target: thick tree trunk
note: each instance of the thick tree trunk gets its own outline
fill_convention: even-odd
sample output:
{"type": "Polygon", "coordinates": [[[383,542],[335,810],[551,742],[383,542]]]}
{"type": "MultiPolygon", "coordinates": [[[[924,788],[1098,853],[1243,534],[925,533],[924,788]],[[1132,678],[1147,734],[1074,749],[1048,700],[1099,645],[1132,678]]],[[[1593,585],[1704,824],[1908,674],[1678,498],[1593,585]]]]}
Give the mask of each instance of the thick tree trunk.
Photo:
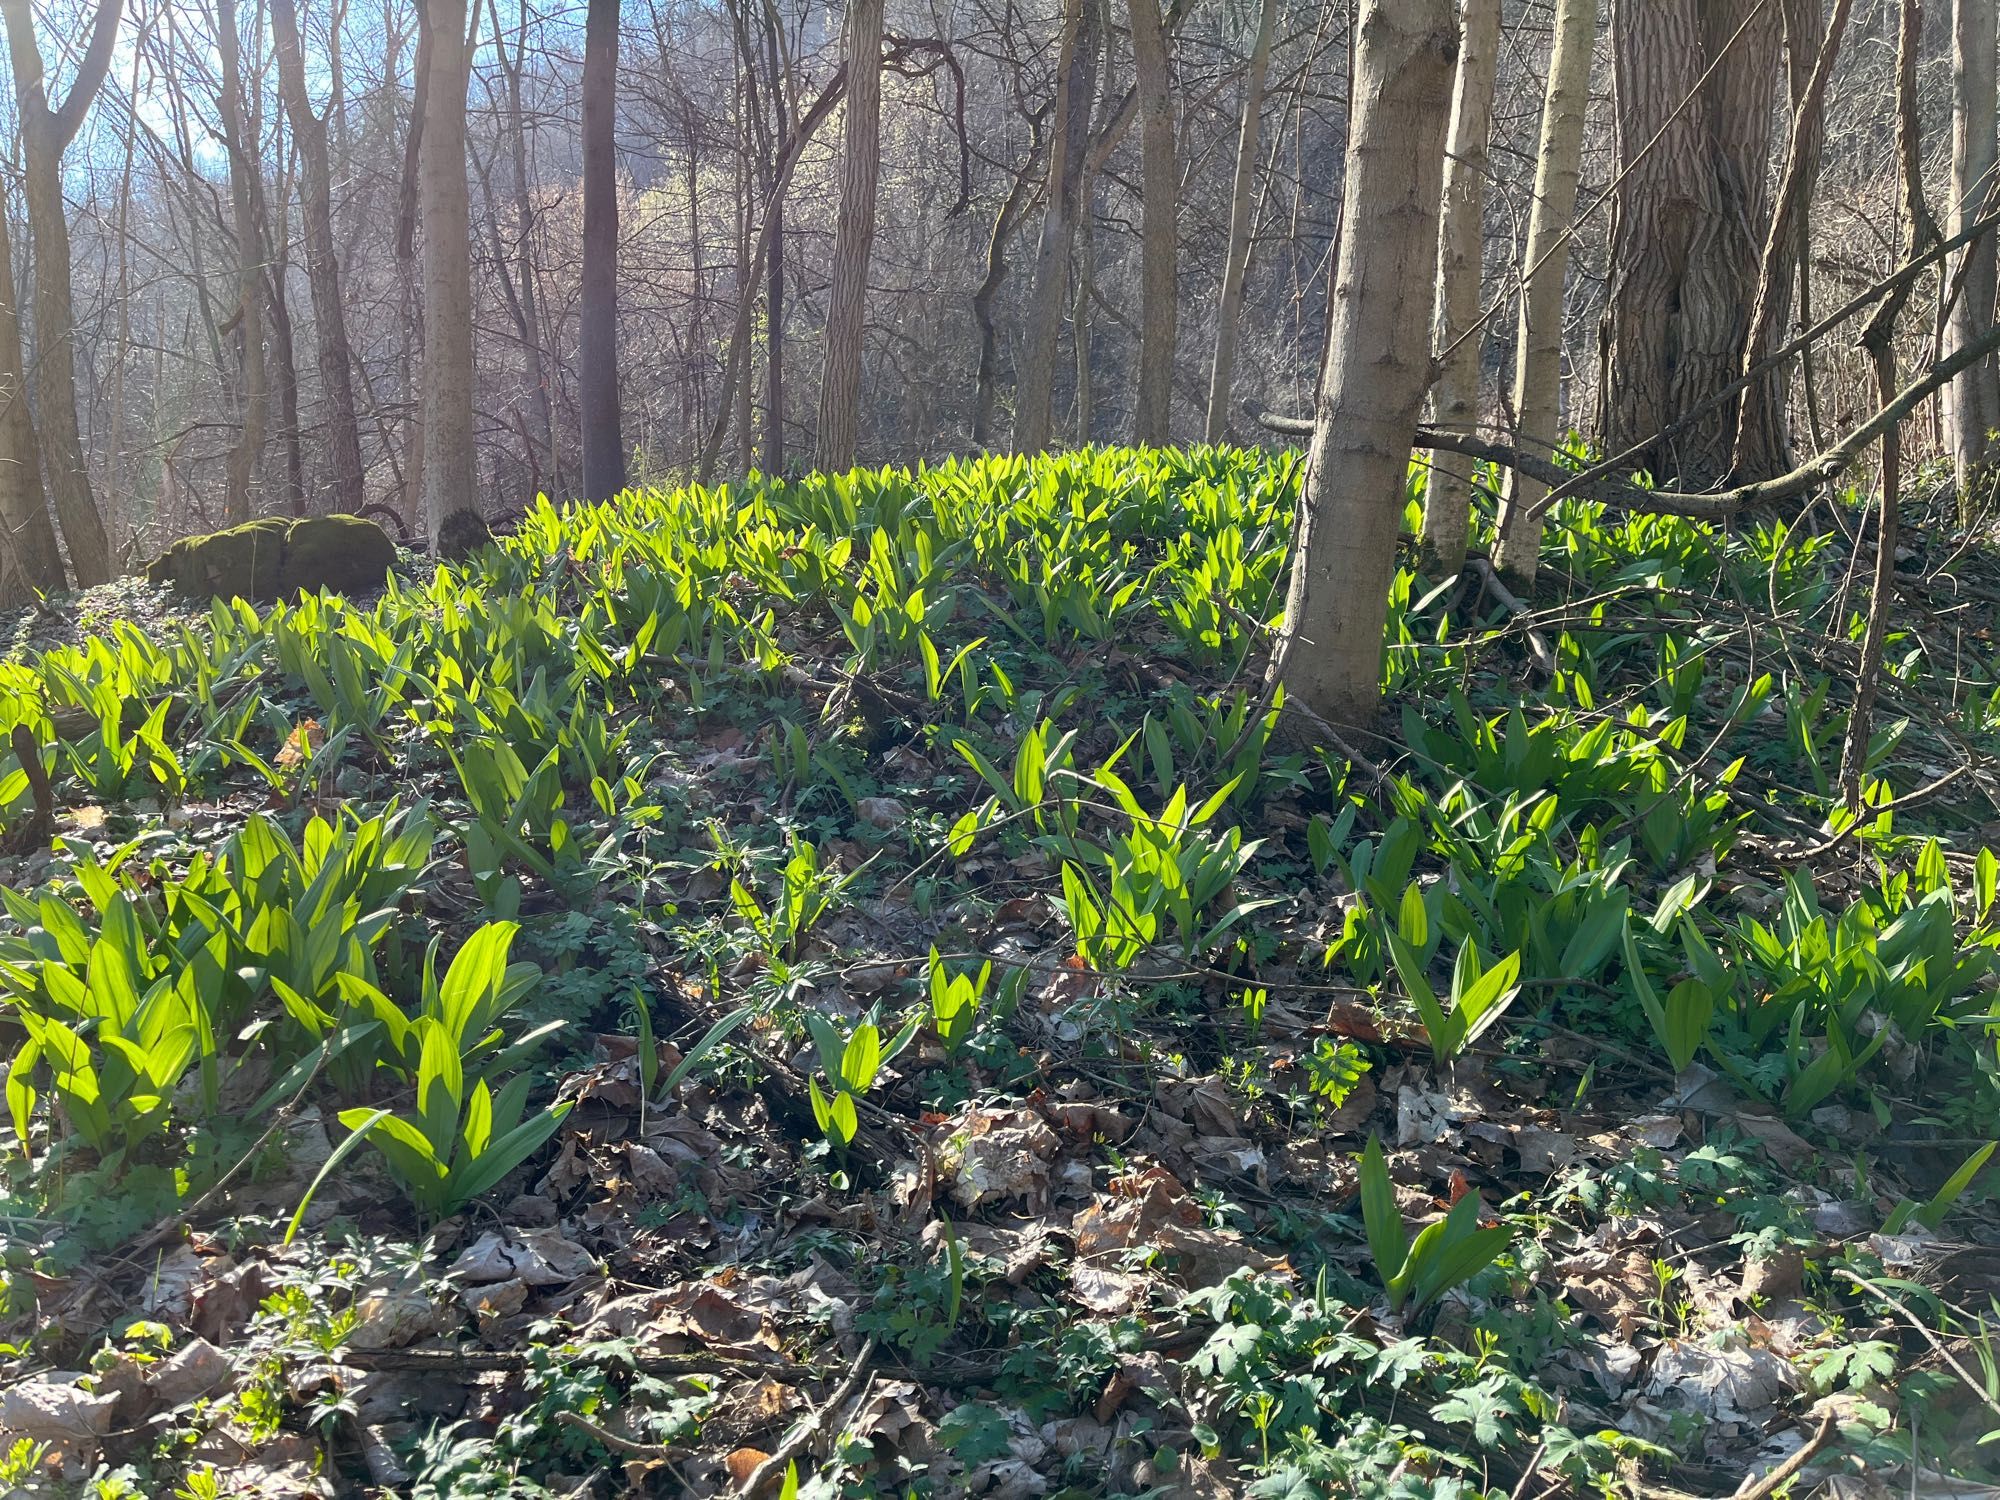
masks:
{"type": "Polygon", "coordinates": [[[845,117],[841,189],[825,337],[825,354],[817,420],[817,464],[823,471],[838,472],[853,467],[859,429],[868,268],[875,226],[880,137],[881,60],[885,0],[849,0],[845,47],[848,86],[845,117]]]}
{"type": "Polygon", "coordinates": [[[1064,305],[1068,291],[1072,243],[1079,212],[1102,29],[1099,0],[1068,0],[1057,72],[1057,88],[1046,201],[1027,316],[1024,355],[1016,388],[1015,451],[1031,454],[1046,450],[1050,440],[1054,374],[1064,305]]]}
{"type": "MultiPolygon", "coordinates": [[[[1555,452],[1562,439],[1561,381],[1567,244],[1576,208],[1591,64],[1597,24],[1597,0],[1558,0],[1545,100],[1534,199],[1530,212],[1518,333],[1514,396],[1519,443],[1533,451],[1555,452]]],[[[1546,488],[1512,470],[1503,489],[1495,563],[1504,573],[1525,584],[1534,582],[1543,531],[1542,501],[1546,488]]]]}
{"type": "Polygon", "coordinates": [[[62,159],[106,74],[122,11],[122,0],[98,0],[89,44],[62,106],[51,109],[29,0],[0,0],[16,93],[17,116],[24,152],[26,198],[34,269],[33,319],[41,449],[46,463],[47,484],[77,587],[90,587],[110,580],[113,570],[106,529],[93,492],[78,418],[70,241],[62,185],[62,159]]]}
{"type": "Polygon", "coordinates": [[[258,170],[257,153],[248,133],[235,0],[216,0],[216,28],[221,67],[220,112],[228,146],[230,195],[237,264],[237,303],[233,319],[239,349],[241,408],[239,435],[225,465],[224,524],[235,526],[253,515],[253,484],[262,454],[267,420],[268,381],[262,312],[261,264],[263,248],[257,229],[251,174],[258,170]]]}
{"type": "MultiPolygon", "coordinates": [[[[1484,217],[1493,99],[1498,66],[1501,0],[1465,0],[1444,178],[1434,335],[1439,365],[1431,402],[1435,427],[1469,433],[1478,430],[1484,340],[1472,331],[1479,320],[1484,250],[1484,217]]],[[[1423,527],[1425,546],[1443,576],[1456,575],[1463,565],[1467,548],[1474,463],[1462,456],[1438,450],[1430,453],[1423,527]]]]}
{"type": "Polygon", "coordinates": [[[1733,402],[1691,416],[1670,437],[1660,435],[1739,376],[1771,208],[1768,166],[1776,88],[1777,18],[1765,0],[1613,0],[1616,115],[1621,175],[1614,201],[1610,286],[1601,330],[1599,435],[1612,452],[1639,448],[1638,466],[1685,489],[1705,488],[1729,473],[1736,426],[1733,402]]]}
{"type": "Polygon", "coordinates": [[[583,81],[583,221],[579,364],[584,494],[589,499],[607,498],[626,488],[626,459],[621,423],[617,329],[618,301],[617,290],[619,218],[616,167],[616,81],[620,0],[590,0],[587,12],[583,81]]]}
{"type": "Polygon", "coordinates": [[[0,208],[0,606],[19,604],[35,590],[58,593],[65,583],[61,557],[48,511],[41,473],[40,450],[28,403],[10,237],[4,206],[0,208]]]}
{"type": "MultiPolygon", "coordinates": [[[[1977,216],[1992,186],[1996,168],[1996,0],[1955,0],[1953,11],[1953,124],[1951,195],[1945,233],[1957,235],[1977,216]]],[[[1964,371],[1947,387],[1945,406],[1947,438],[1961,495],[1969,508],[1982,494],[1994,456],[1994,434],[2000,430],[2000,367],[1990,358],[1964,371]]],[[[1993,233],[1975,240],[1962,255],[1960,289],[1950,317],[1946,352],[1964,347],[1994,323],[2000,262],[1993,233]]]]}
{"type": "Polygon", "coordinates": [[[317,366],[326,413],[326,437],[333,509],[358,512],[366,500],[345,308],[341,298],[339,259],[332,223],[332,178],[325,123],[313,110],[307,88],[295,0],[271,0],[271,14],[280,88],[300,157],[303,236],[316,339],[317,366]]]}
{"type": "Polygon", "coordinates": [[[446,521],[463,512],[479,513],[472,383],[473,321],[466,142],[466,110],[469,57],[467,0],[423,0],[430,33],[427,87],[419,161],[424,336],[421,413],[424,431],[421,479],[424,524],[434,545],[446,521]]]}
{"type": "Polygon", "coordinates": [[[1452,0],[1362,0],[1339,250],[1326,370],[1317,402],[1284,628],[1271,667],[1292,703],[1335,724],[1367,724],[1378,707],[1384,630],[1414,432],[1426,392],[1443,155],[1458,32],[1452,0]]]}
{"type": "Polygon", "coordinates": [[[1144,446],[1170,443],[1177,322],[1177,214],[1179,187],[1169,48],[1158,0],[1128,0],[1141,123],[1142,151],[1141,321],[1134,441],[1144,446]]]}
{"type": "Polygon", "coordinates": [[[1216,335],[1205,427],[1206,442],[1221,443],[1227,436],[1244,287],[1251,255],[1255,181],[1265,84],[1268,73],[1278,0],[1262,0],[1257,31],[1245,75],[1243,108],[1233,175],[1226,256],[1218,306],[1216,335]]]}

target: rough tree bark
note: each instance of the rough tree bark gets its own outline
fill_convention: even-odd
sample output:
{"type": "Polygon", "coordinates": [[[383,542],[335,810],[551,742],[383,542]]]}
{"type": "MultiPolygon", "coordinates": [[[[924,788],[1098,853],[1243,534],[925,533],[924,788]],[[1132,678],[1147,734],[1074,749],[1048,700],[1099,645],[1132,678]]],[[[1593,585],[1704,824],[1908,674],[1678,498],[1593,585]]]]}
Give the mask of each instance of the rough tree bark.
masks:
{"type": "Polygon", "coordinates": [[[1054,373],[1064,304],[1068,290],[1072,242],[1080,209],[1101,38],[1101,0],[1066,0],[1045,207],[1027,315],[1024,353],[1016,389],[1015,451],[1031,455],[1045,450],[1050,440],[1054,373]]]}
{"type": "Polygon", "coordinates": [[[339,257],[332,226],[332,178],[325,121],[314,111],[308,92],[295,0],[271,0],[271,15],[280,89],[300,158],[304,248],[317,343],[317,366],[324,400],[332,501],[335,510],[356,512],[366,503],[358,421],[352,382],[352,359],[341,292],[339,257]]]}
{"type": "Polygon", "coordinates": [[[1177,214],[1179,187],[1169,47],[1159,0],[1128,0],[1142,141],[1141,329],[1133,436],[1141,445],[1164,445],[1170,442],[1177,320],[1177,214]]]}
{"type": "Polygon", "coordinates": [[[49,517],[41,472],[39,444],[29,408],[9,231],[5,211],[0,209],[0,606],[22,603],[35,590],[59,592],[66,582],[54,529],[49,517]]]}
{"type": "MultiPolygon", "coordinates": [[[[1996,44],[1996,0],[1955,0],[1953,11],[1953,114],[1952,171],[1946,233],[1957,234],[1978,214],[1994,182],[1996,166],[1996,44]]],[[[1994,457],[1994,433],[2000,430],[2000,367],[1986,359],[1963,372],[1948,386],[1944,405],[1947,439],[1960,492],[1970,517],[1994,457]]],[[[1966,247],[1958,272],[1961,282],[1949,323],[1947,349],[1962,348],[1994,323],[2000,268],[1995,236],[1988,233],[1966,247]]]]}
{"type": "Polygon", "coordinates": [[[419,164],[424,340],[420,419],[424,429],[421,479],[423,521],[435,546],[447,522],[464,513],[479,514],[472,391],[473,319],[466,140],[466,105],[470,55],[467,0],[424,0],[429,56],[419,164]]]}
{"type": "Polygon", "coordinates": [[[51,107],[29,0],[0,0],[0,18],[7,36],[24,157],[26,197],[34,271],[33,317],[40,445],[46,464],[47,484],[77,587],[89,587],[108,581],[113,571],[106,529],[93,492],[78,419],[70,245],[62,183],[62,156],[75,136],[108,70],[122,14],[122,0],[97,0],[88,43],[62,105],[51,107]]]}
{"type": "Polygon", "coordinates": [[[1638,447],[1637,466],[1687,489],[1704,488],[1730,473],[1736,425],[1730,402],[1709,408],[1664,441],[1656,436],[1738,377],[1771,209],[1768,165],[1776,94],[1778,19],[1766,0],[1613,0],[1614,95],[1620,168],[1611,235],[1611,277],[1601,329],[1599,437],[1611,452],[1638,447]]]}
{"type": "Polygon", "coordinates": [[[1445,132],[1458,36],[1452,0],[1364,0],[1360,7],[1338,262],[1326,368],[1317,402],[1285,621],[1270,668],[1290,703],[1334,724],[1367,724],[1378,707],[1384,632],[1411,447],[1428,380],[1433,283],[1445,132]]]}
{"type": "Polygon", "coordinates": [[[616,168],[616,78],[620,14],[620,0],[588,0],[582,85],[583,223],[579,329],[579,383],[584,491],[586,499],[604,499],[626,488],[626,458],[621,425],[617,328],[617,289],[619,216],[616,168]]]}
{"type": "MultiPolygon", "coordinates": [[[[1479,427],[1483,339],[1472,331],[1480,320],[1486,187],[1489,171],[1489,141],[1499,51],[1501,0],[1465,0],[1450,126],[1447,141],[1439,247],[1434,338],[1439,361],[1432,397],[1433,425],[1446,430],[1472,432],[1479,427]]],[[[1424,544],[1443,577],[1458,574],[1466,558],[1474,464],[1462,456],[1435,449],[1429,457],[1423,527],[1424,544]]]]}
{"type": "MultiPolygon", "coordinates": [[[[1514,406],[1519,442],[1535,450],[1554,452],[1562,440],[1561,384],[1567,243],[1575,214],[1592,55],[1597,25],[1597,0],[1558,0],[1542,121],[1538,166],[1525,251],[1514,382],[1514,406]]],[[[1509,471],[1503,492],[1494,565],[1519,583],[1532,585],[1537,569],[1543,531],[1542,486],[1516,471],[1509,471]]]]}
{"type": "Polygon", "coordinates": [[[868,269],[874,234],[880,154],[880,110],[884,0],[849,0],[846,22],[847,95],[845,113],[841,187],[824,347],[824,363],[817,418],[817,465],[822,471],[841,472],[854,466],[859,426],[868,269]]]}
{"type": "Polygon", "coordinates": [[[1222,443],[1227,435],[1244,286],[1252,248],[1255,179],[1265,84],[1268,74],[1278,0],[1264,0],[1260,7],[1258,28],[1245,74],[1243,111],[1233,172],[1227,246],[1218,306],[1216,343],[1213,357],[1205,429],[1206,442],[1222,443]]]}

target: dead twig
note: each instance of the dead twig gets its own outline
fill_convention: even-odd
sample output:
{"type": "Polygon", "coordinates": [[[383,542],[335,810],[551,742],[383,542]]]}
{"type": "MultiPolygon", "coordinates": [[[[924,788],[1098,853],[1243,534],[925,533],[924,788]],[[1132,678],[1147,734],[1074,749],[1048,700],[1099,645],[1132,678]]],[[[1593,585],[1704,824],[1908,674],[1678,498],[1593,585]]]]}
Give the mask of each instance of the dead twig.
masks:
{"type": "Polygon", "coordinates": [[[1739,1491],[1733,1500],[1767,1500],[1792,1480],[1830,1444],[1837,1433],[1838,1425],[1836,1412],[1829,1407],[1823,1414],[1818,1430],[1803,1445],[1746,1490],[1739,1491]]]}
{"type": "Polygon", "coordinates": [[[847,1374],[825,1403],[794,1429],[776,1449],[750,1472],[737,1492],[743,1496],[754,1496],[783,1473],[806,1448],[853,1395],[860,1384],[877,1347],[877,1339],[872,1335],[862,1346],[847,1374]]]}

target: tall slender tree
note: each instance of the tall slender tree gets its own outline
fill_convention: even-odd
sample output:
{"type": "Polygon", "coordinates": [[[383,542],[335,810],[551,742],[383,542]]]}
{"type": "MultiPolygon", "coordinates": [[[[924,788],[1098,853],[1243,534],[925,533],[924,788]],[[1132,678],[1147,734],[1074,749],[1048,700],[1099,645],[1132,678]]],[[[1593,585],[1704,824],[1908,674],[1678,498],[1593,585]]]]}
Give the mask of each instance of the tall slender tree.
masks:
{"type": "Polygon", "coordinates": [[[78,415],[71,250],[61,163],[106,77],[122,16],[122,0],[97,0],[87,44],[62,104],[51,105],[30,0],[0,0],[0,19],[7,37],[24,158],[27,208],[34,267],[33,325],[40,447],[45,463],[48,490],[67,550],[74,582],[84,588],[108,581],[114,572],[107,532],[92,486],[78,415]]]}
{"type": "Polygon", "coordinates": [[[1134,438],[1140,444],[1164,445],[1170,441],[1178,304],[1177,252],[1179,185],[1169,46],[1159,0],[1128,0],[1142,139],[1141,323],[1134,438]]]}
{"type": "MultiPolygon", "coordinates": [[[[1484,243],[1484,213],[1489,166],[1489,143],[1500,40],[1501,0],[1463,0],[1460,48],[1447,143],[1439,247],[1435,341],[1439,364],[1432,399],[1434,425],[1453,432],[1473,432],[1478,426],[1484,343],[1478,336],[1484,243]]],[[[1422,535],[1427,549],[1443,574],[1455,575],[1463,565],[1467,548],[1473,463],[1462,456],[1440,450],[1430,454],[1422,535]]]]}
{"type": "Polygon", "coordinates": [[[884,0],[848,0],[845,46],[847,82],[841,182],[817,424],[817,463],[822,470],[841,471],[853,467],[858,437],[869,261],[874,241],[880,152],[880,113],[884,0]]]}
{"type": "Polygon", "coordinates": [[[5,208],[0,206],[0,605],[18,604],[36,590],[53,593],[64,587],[64,572],[42,480],[39,443],[29,407],[10,237],[5,208]]]}
{"type": "Polygon", "coordinates": [[[1090,139],[1090,120],[1096,89],[1101,33],[1101,0],[1065,0],[1064,24],[1058,62],[1050,163],[1044,211],[1026,320],[1025,352],[1016,389],[1015,451],[1034,454],[1048,447],[1051,431],[1054,372],[1069,278],[1075,228],[1082,209],[1082,189],[1090,139]]]}
{"type": "MultiPolygon", "coordinates": [[[[1956,236],[1977,217],[1993,189],[1996,167],[1996,0],[1954,0],[1952,175],[1945,233],[1956,236]]],[[[1979,492],[1995,457],[1995,434],[2000,431],[2000,366],[1991,356],[1962,371],[1946,389],[1946,434],[1958,484],[1969,505],[1979,492]]],[[[1995,236],[1989,231],[1961,253],[1960,284],[1949,322],[1948,350],[1963,348],[1994,324],[2000,281],[2000,263],[1995,236]]]]}
{"type": "MultiPolygon", "coordinates": [[[[1520,442],[1535,451],[1553,452],[1562,437],[1561,385],[1567,246],[1575,215],[1592,56],[1598,17],[1597,0],[1558,0],[1542,121],[1537,173],[1525,252],[1513,399],[1520,442]]],[[[1495,565],[1519,580],[1532,583],[1537,569],[1543,531],[1542,501],[1547,488],[1515,471],[1509,471],[1503,493],[1495,565]]]]}
{"type": "Polygon", "coordinates": [[[583,78],[583,229],[580,307],[579,382],[582,428],[584,492],[589,499],[605,498],[626,488],[626,460],[620,410],[617,293],[619,217],[615,130],[620,0],[588,0],[583,78]]]}
{"type": "Polygon", "coordinates": [[[268,414],[268,369],[265,349],[261,268],[263,249],[256,218],[253,176],[261,171],[258,146],[251,132],[245,97],[238,15],[235,0],[216,0],[214,17],[221,68],[220,113],[228,157],[232,226],[236,243],[237,301],[230,319],[239,353],[240,426],[226,465],[223,518],[230,526],[251,519],[252,489],[262,454],[268,414]]]}
{"type": "Polygon", "coordinates": [[[325,415],[330,488],[334,509],[351,512],[360,511],[366,499],[346,309],[342,299],[340,257],[333,230],[332,175],[326,121],[314,108],[308,88],[295,0],[269,0],[279,87],[300,161],[300,192],[304,246],[317,349],[317,366],[325,415]]]}
{"type": "Polygon", "coordinates": [[[434,544],[458,517],[479,515],[472,380],[474,338],[466,151],[466,104],[471,49],[467,0],[423,0],[423,19],[428,31],[428,58],[419,163],[424,344],[421,389],[422,456],[421,477],[424,523],[434,544]]]}
{"type": "Polygon", "coordinates": [[[1232,181],[1227,245],[1218,305],[1216,334],[1204,435],[1209,443],[1221,443],[1227,435],[1240,328],[1243,293],[1251,255],[1256,171],[1265,87],[1270,63],[1278,0],[1262,0],[1255,38],[1244,74],[1244,95],[1232,181]]]}

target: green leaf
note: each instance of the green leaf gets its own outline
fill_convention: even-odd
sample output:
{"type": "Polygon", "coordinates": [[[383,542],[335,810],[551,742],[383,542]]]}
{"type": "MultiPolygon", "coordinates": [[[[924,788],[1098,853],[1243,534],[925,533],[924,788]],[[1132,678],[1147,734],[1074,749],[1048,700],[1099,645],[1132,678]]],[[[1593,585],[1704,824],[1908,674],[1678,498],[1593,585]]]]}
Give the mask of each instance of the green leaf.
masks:
{"type": "Polygon", "coordinates": [[[1519,993],[1520,955],[1516,952],[1507,955],[1481,974],[1469,989],[1455,997],[1454,1012],[1460,1032],[1459,1047],[1475,1040],[1500,1019],[1519,993]]]}
{"type": "Polygon", "coordinates": [[[1367,1237],[1378,1273],[1387,1287],[1402,1275],[1409,1250],[1408,1241],[1379,1139],[1371,1135],[1360,1159],[1360,1194],[1367,1237]]]}
{"type": "Polygon", "coordinates": [[[1385,932],[1384,937],[1399,977],[1413,1002],[1426,1029],[1434,1055],[1441,1061],[1455,1056],[1463,1041],[1456,1010],[1448,1017],[1430,984],[1421,960],[1396,932],[1385,932]]]}
{"type": "Polygon", "coordinates": [[[1402,893],[1398,917],[1398,935],[1411,949],[1421,952],[1428,945],[1428,915],[1421,888],[1417,882],[1411,882],[1402,893]]]}
{"type": "Polygon", "coordinates": [[[838,1077],[846,1092],[863,1095],[872,1086],[884,1058],[878,1030],[872,1023],[862,1022],[849,1037],[843,1052],[838,1077]]]}
{"type": "Polygon", "coordinates": [[[754,1006],[744,1006],[726,1015],[713,1024],[669,1073],[660,1092],[660,1097],[670,1097],[687,1076],[733,1033],[757,1014],[754,1006]]]}
{"type": "Polygon", "coordinates": [[[340,1120],[352,1133],[333,1148],[317,1172],[289,1222],[281,1243],[288,1246],[294,1238],[309,1207],[321,1185],[368,1136],[378,1124],[390,1117],[392,1111],[382,1108],[371,1111],[364,1109],[351,1109],[340,1113],[340,1120]]]}

